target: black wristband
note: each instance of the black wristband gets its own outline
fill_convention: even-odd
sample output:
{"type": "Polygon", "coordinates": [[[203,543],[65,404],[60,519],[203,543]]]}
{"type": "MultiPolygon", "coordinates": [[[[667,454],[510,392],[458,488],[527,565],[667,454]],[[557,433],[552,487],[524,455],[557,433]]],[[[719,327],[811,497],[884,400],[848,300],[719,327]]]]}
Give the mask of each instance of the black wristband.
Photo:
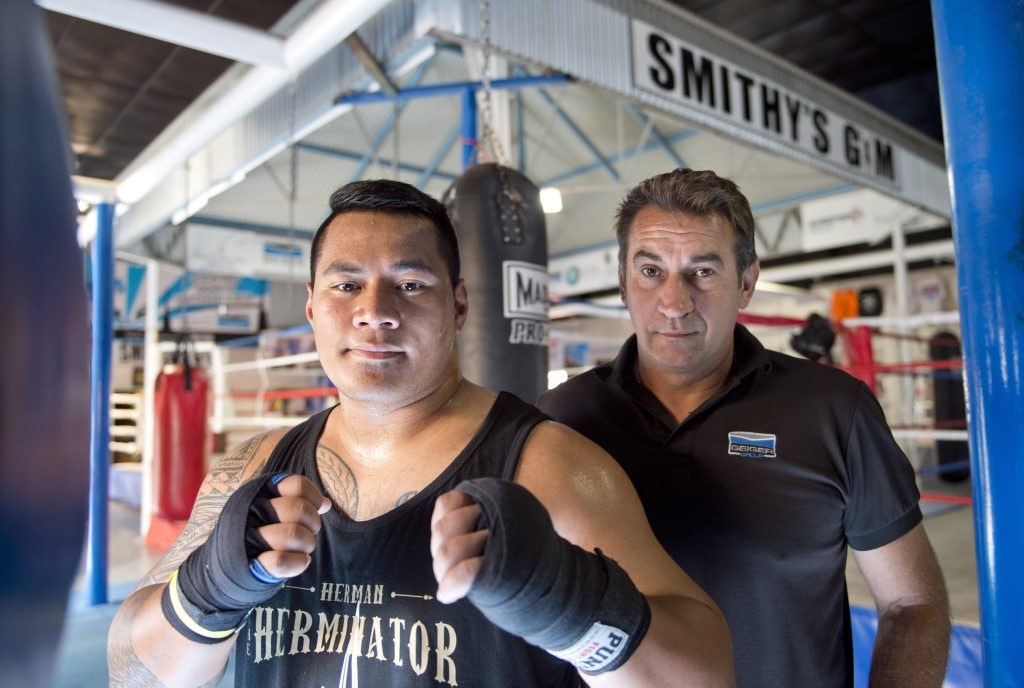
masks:
{"type": "Polygon", "coordinates": [[[589,553],[557,535],[545,508],[528,490],[514,483],[491,478],[463,482],[455,488],[469,495],[482,509],[477,528],[490,530],[481,567],[467,597],[494,624],[571,663],[586,674],[596,674],[617,669],[631,656],[646,634],[650,621],[650,607],[624,570],[600,552],[589,553]]]}
{"type": "Polygon", "coordinates": [[[268,575],[254,558],[269,547],[257,531],[259,527],[276,521],[275,513],[268,500],[279,495],[276,485],[285,475],[277,474],[259,477],[241,485],[228,499],[213,531],[207,540],[190,554],[169,581],[161,601],[162,610],[169,623],[185,636],[197,642],[214,643],[223,641],[237,629],[254,606],[271,597],[283,586],[283,580],[268,575]]]}

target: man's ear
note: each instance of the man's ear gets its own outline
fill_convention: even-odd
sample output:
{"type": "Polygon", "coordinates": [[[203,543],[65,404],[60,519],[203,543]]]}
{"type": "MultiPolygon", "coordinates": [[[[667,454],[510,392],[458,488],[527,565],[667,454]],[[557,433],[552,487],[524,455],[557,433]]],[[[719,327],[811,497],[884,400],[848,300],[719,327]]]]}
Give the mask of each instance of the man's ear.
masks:
{"type": "Polygon", "coordinates": [[[739,306],[741,309],[746,308],[752,298],[757,280],[759,276],[759,260],[755,259],[751,265],[746,269],[741,277],[739,306]]]}
{"type": "Polygon", "coordinates": [[[468,314],[468,294],[464,279],[460,278],[454,288],[455,321],[456,327],[456,332],[461,331],[468,314]]]}
{"type": "Polygon", "coordinates": [[[618,288],[620,296],[620,300],[625,304],[626,298],[625,275],[624,272],[624,268],[620,265],[618,269],[618,288]]]}
{"type": "Polygon", "coordinates": [[[307,320],[313,327],[312,308],[312,304],[313,286],[312,282],[306,282],[307,294],[307,300],[305,310],[307,320]]]}

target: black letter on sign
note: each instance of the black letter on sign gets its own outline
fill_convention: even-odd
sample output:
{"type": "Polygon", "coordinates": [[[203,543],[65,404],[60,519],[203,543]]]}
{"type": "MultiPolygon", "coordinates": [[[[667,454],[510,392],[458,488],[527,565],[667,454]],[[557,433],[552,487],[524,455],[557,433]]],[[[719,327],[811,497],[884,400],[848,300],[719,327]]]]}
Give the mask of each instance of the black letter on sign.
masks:
{"type": "Polygon", "coordinates": [[[735,76],[740,82],[742,86],[743,106],[743,116],[745,121],[752,122],[751,101],[751,97],[750,90],[754,82],[752,78],[743,74],[738,72],[734,72],[735,76]]]}
{"type": "Polygon", "coordinates": [[[799,142],[799,115],[801,107],[801,103],[798,99],[794,98],[787,94],[785,98],[787,113],[789,115],[790,129],[790,135],[793,142],[799,142]]]}
{"type": "Polygon", "coordinates": [[[661,67],[661,70],[651,67],[649,71],[652,79],[658,86],[668,91],[672,91],[675,86],[675,81],[674,74],[670,65],[665,58],[671,55],[672,47],[668,41],[659,35],[652,33],[648,38],[648,45],[651,55],[661,67]]]}
{"type": "Polygon", "coordinates": [[[762,83],[761,88],[762,114],[762,128],[773,131],[777,134],[781,134],[780,106],[779,95],[779,91],[762,83]]]}
{"type": "Polygon", "coordinates": [[[876,139],[875,144],[876,174],[891,180],[895,179],[892,157],[892,147],[888,144],[876,139]]]}
{"type": "Polygon", "coordinates": [[[697,69],[692,52],[683,48],[682,53],[683,85],[683,93],[687,98],[691,98],[691,83],[695,85],[697,101],[703,104],[704,100],[705,86],[708,94],[708,103],[713,109],[716,105],[713,78],[713,65],[710,59],[703,56],[700,61],[700,68],[697,69]]]}
{"type": "Polygon", "coordinates": [[[828,123],[828,118],[825,112],[816,109],[813,113],[813,120],[816,133],[813,138],[813,142],[816,149],[822,154],[828,154],[830,147],[830,142],[825,128],[828,123]]]}
{"type": "Polygon", "coordinates": [[[860,167],[859,134],[855,128],[848,124],[844,126],[845,155],[847,162],[854,166],[860,167]]]}

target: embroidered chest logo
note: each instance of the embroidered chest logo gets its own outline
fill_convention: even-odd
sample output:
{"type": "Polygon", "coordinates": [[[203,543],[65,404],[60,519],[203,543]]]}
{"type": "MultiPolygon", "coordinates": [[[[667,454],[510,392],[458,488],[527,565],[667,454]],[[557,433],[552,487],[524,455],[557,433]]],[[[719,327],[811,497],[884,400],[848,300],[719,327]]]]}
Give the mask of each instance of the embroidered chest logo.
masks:
{"type": "Polygon", "coordinates": [[[734,431],[728,433],[728,454],[740,456],[746,458],[763,459],[776,457],[776,438],[775,434],[769,434],[739,431],[734,431]]]}

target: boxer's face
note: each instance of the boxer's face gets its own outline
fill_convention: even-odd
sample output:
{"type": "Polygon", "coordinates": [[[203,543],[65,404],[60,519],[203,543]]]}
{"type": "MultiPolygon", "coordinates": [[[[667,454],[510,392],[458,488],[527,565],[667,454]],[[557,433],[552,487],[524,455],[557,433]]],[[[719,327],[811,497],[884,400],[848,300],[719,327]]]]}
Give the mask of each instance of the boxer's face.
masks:
{"type": "Polygon", "coordinates": [[[749,304],[759,268],[755,262],[740,279],[737,270],[732,227],[723,218],[665,211],[655,206],[648,206],[638,213],[630,228],[624,269],[620,270],[620,294],[629,311],[637,336],[641,369],[675,374],[685,381],[701,380],[720,374],[732,364],[733,328],[739,310],[749,304]]]}
{"type": "Polygon", "coordinates": [[[313,328],[317,349],[325,371],[344,397],[398,406],[418,400],[438,387],[449,375],[458,374],[455,334],[462,328],[467,310],[466,290],[461,280],[453,290],[449,274],[438,249],[437,231],[427,220],[418,217],[374,212],[352,212],[339,215],[331,223],[324,239],[313,282],[308,286],[307,317],[313,328]]]}

